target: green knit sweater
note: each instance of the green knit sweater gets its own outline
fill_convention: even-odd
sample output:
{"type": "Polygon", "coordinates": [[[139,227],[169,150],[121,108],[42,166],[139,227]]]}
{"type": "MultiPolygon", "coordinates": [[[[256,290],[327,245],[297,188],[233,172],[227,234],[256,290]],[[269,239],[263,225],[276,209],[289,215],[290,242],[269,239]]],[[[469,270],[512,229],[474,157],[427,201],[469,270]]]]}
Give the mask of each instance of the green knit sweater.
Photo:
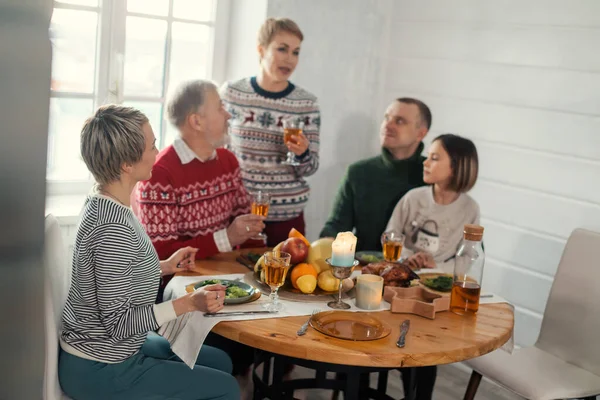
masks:
{"type": "Polygon", "coordinates": [[[424,146],[422,142],[415,153],[410,158],[403,160],[396,160],[387,149],[382,149],[381,155],[357,162],[349,166],[345,175],[340,184],[331,215],[320,234],[321,237],[335,237],[338,232],[354,230],[358,239],[357,250],[381,250],[380,236],[384,231],[396,204],[405,193],[414,188],[424,185],[423,178],[423,162],[425,158],[421,155],[424,146]]]}

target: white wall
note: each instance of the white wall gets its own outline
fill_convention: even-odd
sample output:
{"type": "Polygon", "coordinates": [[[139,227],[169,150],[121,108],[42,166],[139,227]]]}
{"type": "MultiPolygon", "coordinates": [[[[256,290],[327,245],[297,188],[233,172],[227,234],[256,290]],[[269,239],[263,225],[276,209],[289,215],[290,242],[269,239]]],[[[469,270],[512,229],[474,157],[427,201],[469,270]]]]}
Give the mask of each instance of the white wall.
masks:
{"type": "Polygon", "coordinates": [[[230,18],[228,22],[229,27],[227,36],[228,40],[226,44],[227,48],[226,73],[226,80],[238,79],[242,77],[255,75],[258,69],[257,40],[257,33],[261,25],[266,18],[267,8],[267,0],[230,0],[230,18]]]}
{"type": "Polygon", "coordinates": [[[554,274],[567,237],[576,226],[600,230],[600,113],[600,2],[593,0],[560,1],[534,0],[468,0],[419,2],[406,0],[270,0],[267,15],[287,16],[296,20],[306,35],[299,67],[292,80],[318,94],[323,113],[321,167],[311,182],[313,193],[306,213],[310,239],[315,238],[329,212],[339,178],[350,162],[376,153],[377,126],[386,105],[395,97],[412,96],[422,99],[431,107],[434,121],[428,142],[441,132],[457,133],[472,138],[478,147],[481,163],[480,179],[472,193],[481,206],[487,253],[485,286],[507,298],[516,305],[516,342],[522,345],[532,344],[536,338],[554,274]]]}

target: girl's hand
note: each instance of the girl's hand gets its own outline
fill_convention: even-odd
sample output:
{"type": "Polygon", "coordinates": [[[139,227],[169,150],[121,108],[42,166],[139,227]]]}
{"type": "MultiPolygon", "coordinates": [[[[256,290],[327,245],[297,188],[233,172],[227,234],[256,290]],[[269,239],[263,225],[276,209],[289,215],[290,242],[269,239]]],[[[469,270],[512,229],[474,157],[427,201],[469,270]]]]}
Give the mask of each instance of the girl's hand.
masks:
{"type": "Polygon", "coordinates": [[[306,152],[309,146],[310,142],[303,133],[294,136],[293,139],[287,142],[286,145],[289,151],[293,152],[297,156],[299,156],[306,152]]]}
{"type": "Polygon", "coordinates": [[[162,275],[171,275],[177,272],[185,271],[189,271],[194,265],[196,252],[199,250],[196,248],[190,247],[186,247],[176,251],[174,254],[165,261],[161,262],[161,269],[162,275]]]}
{"type": "Polygon", "coordinates": [[[190,296],[193,308],[198,311],[211,313],[215,313],[221,310],[224,306],[225,293],[226,287],[219,284],[212,285],[208,285],[200,288],[191,293],[190,296]]]}

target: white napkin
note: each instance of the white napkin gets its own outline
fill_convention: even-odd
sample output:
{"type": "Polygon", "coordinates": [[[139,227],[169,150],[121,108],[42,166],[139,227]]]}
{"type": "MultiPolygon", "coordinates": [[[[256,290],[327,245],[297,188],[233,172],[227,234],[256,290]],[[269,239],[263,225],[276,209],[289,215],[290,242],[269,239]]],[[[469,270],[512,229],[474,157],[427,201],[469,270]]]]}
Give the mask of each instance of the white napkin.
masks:
{"type": "MultiPolygon", "coordinates": [[[[192,369],[202,345],[208,334],[216,324],[222,321],[229,321],[287,317],[294,316],[310,315],[314,310],[325,311],[332,311],[324,302],[301,302],[284,300],[280,298],[283,308],[280,312],[271,314],[242,315],[221,317],[204,317],[203,313],[197,312],[184,314],[160,327],[158,333],[164,337],[170,342],[172,351],[178,356],[192,369]]],[[[186,294],[185,287],[190,284],[203,280],[212,279],[226,279],[230,280],[243,279],[244,274],[229,274],[213,276],[188,276],[174,277],[167,286],[163,296],[165,300],[171,300],[186,294]]],[[[239,311],[248,311],[263,310],[262,305],[269,302],[269,296],[264,294],[260,299],[250,303],[235,305],[227,305],[222,312],[239,311]]],[[[382,301],[378,310],[363,310],[356,307],[353,300],[345,299],[345,302],[351,305],[351,309],[346,311],[367,312],[387,311],[390,307],[389,303],[382,301]]]]}

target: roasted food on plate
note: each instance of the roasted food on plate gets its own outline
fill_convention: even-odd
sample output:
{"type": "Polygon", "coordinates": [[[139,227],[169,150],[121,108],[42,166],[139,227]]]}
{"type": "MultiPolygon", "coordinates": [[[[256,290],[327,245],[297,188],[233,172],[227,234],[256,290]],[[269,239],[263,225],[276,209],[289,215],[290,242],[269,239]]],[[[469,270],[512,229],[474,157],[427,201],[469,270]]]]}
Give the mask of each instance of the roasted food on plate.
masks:
{"type": "Polygon", "coordinates": [[[398,263],[383,261],[385,262],[372,263],[365,266],[361,269],[363,274],[372,274],[381,276],[384,280],[384,286],[395,286],[406,287],[410,285],[410,281],[419,278],[406,263],[398,263]]]}

